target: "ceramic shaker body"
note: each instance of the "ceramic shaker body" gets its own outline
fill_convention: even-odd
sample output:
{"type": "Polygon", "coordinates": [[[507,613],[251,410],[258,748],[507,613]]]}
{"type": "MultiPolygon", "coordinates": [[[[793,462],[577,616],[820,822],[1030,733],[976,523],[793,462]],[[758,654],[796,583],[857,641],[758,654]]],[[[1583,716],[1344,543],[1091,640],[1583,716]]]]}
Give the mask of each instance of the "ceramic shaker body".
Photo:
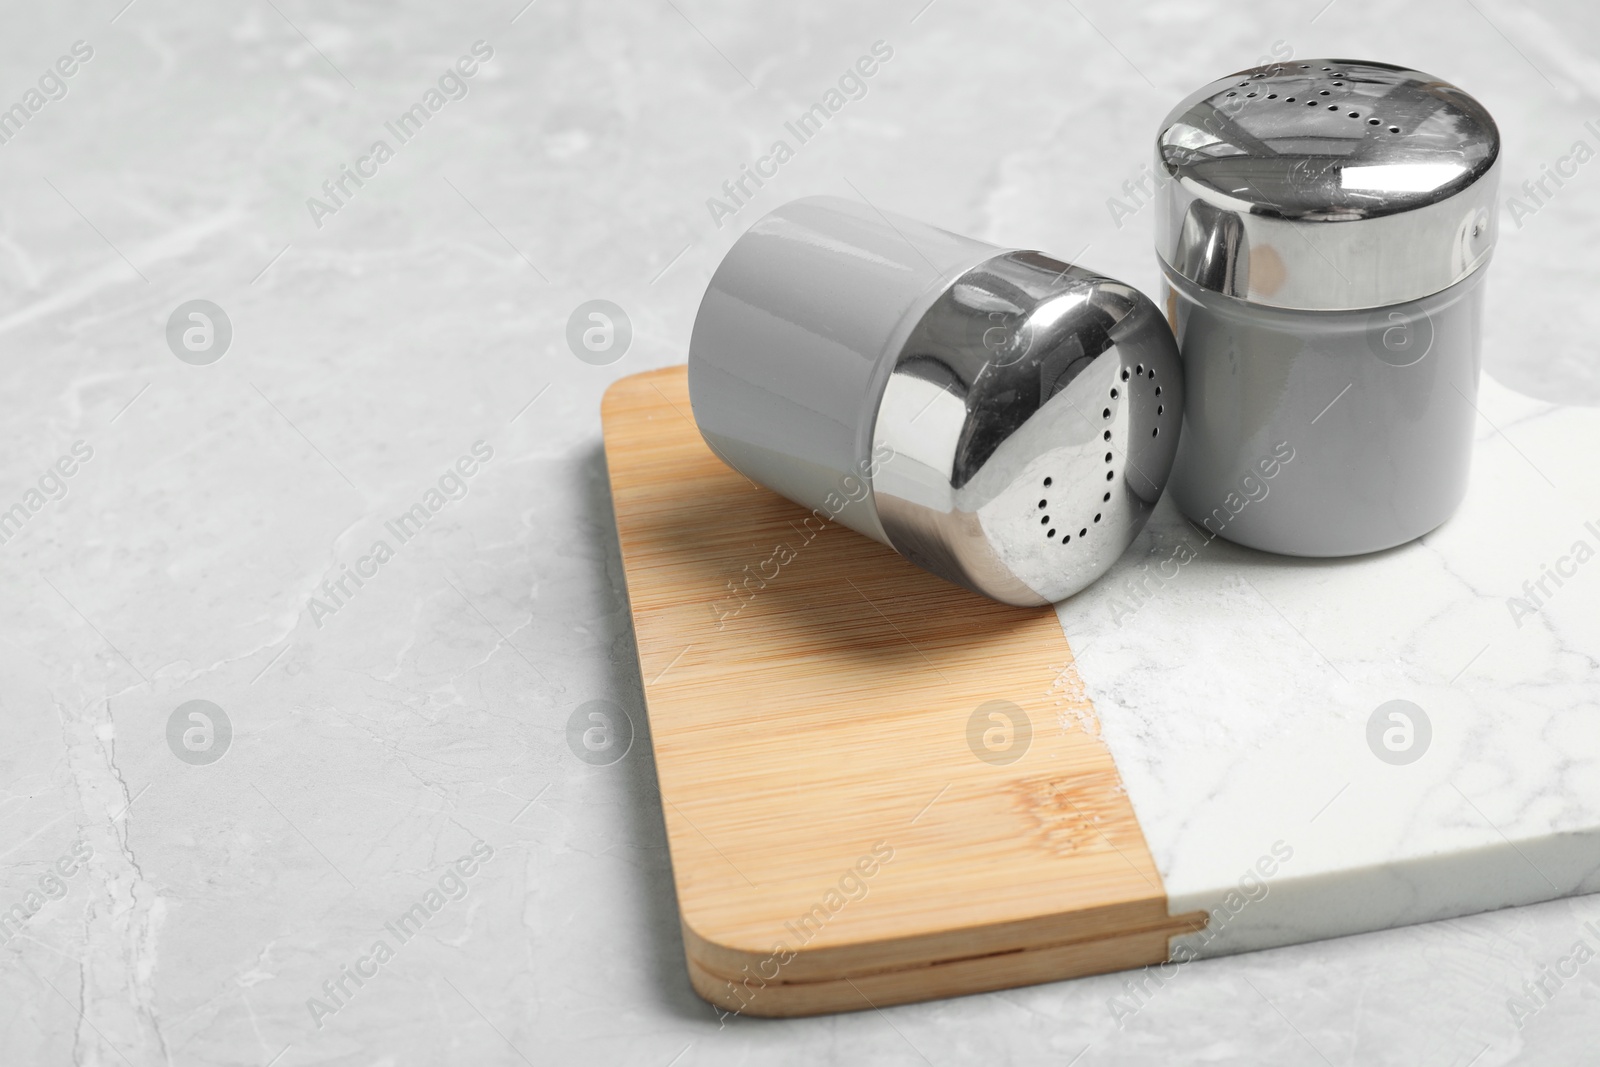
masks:
{"type": "Polygon", "coordinates": [[[689,353],[689,384],[695,420],[710,448],[736,470],[811,510],[816,523],[837,522],[880,541],[932,573],[1006,603],[1037,606],[1069,597],[1108,569],[1141,528],[1167,481],[1181,423],[1183,384],[1175,342],[1157,306],[1130,286],[1035,252],[1000,248],[843,198],[813,197],[788,203],[761,219],[736,241],[713,276],[696,317],[689,353]]]}
{"type": "Polygon", "coordinates": [[[1459,88],[1420,72],[1377,63],[1326,59],[1254,67],[1205,86],[1170,112],[1156,140],[1157,173],[1161,178],[1157,231],[1166,311],[1179,343],[1189,395],[1171,489],[1179,509],[1208,532],[1254,548],[1311,558],[1359,554],[1403,544],[1436,528],[1454,512],[1466,490],[1476,412],[1485,272],[1495,243],[1500,150],[1498,129],[1482,105],[1459,88]]]}

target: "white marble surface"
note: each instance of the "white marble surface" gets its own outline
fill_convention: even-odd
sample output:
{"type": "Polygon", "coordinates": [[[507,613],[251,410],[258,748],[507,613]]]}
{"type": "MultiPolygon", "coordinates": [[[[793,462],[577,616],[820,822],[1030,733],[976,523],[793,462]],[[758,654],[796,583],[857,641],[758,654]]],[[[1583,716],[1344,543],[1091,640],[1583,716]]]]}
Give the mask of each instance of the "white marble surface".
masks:
{"type": "MultiPolygon", "coordinates": [[[[1468,496],[1451,521],[1415,543],[1340,562],[1287,559],[1209,539],[1184,520],[1168,500],[1106,579],[1058,609],[1101,724],[1164,880],[1173,911],[1211,911],[1212,926],[1175,944],[1174,958],[1238,952],[1526,903],[1600,888],[1600,577],[1600,477],[1600,411],[1531,401],[1488,380],[1477,402],[1481,417],[1468,496]]],[[[1265,495],[1243,507],[1274,507],[1269,481],[1265,495]]],[[[1299,443],[1307,453],[1319,446],[1314,428],[1299,443]]]]}
{"type": "MultiPolygon", "coordinates": [[[[1109,976],[891,1010],[789,1022],[736,1019],[723,1028],[686,982],[600,451],[597,400],[616,376],[682,360],[697,300],[722,250],[767,206],[810,193],[853,195],[1001,244],[1036,245],[1153,289],[1149,209],[1113,221],[1107,201],[1142,176],[1149,133],[1172,101],[1215,75],[1279,51],[1399,59],[1463,83],[1486,101],[1504,126],[1512,187],[1568,154],[1600,107],[1600,14],[1580,3],[1114,3],[1096,0],[1039,11],[949,0],[728,9],[701,0],[377,5],[109,3],[8,6],[0,103],[18,102],[80,39],[94,52],[0,149],[0,503],[9,508],[80,440],[94,452],[0,547],[0,910],[42,904],[0,947],[0,1064],[102,1064],[765,1063],[1540,1063],[1579,1063],[1600,1037],[1600,963],[1580,967],[1519,1030],[1505,1002],[1570,954],[1600,906],[1582,898],[1188,965],[1131,1017],[1112,1014],[1128,976],[1109,976]],[[735,214],[715,220],[705,204],[881,39],[894,57],[735,214]],[[314,220],[306,200],[352,165],[480,39],[494,56],[331,213],[314,220]],[[479,440],[494,451],[452,499],[326,616],[307,603],[361,558],[479,440]],[[632,348],[608,366],[579,361],[564,340],[569,314],[596,297],[616,301],[633,321],[632,348]],[[171,312],[193,298],[215,301],[232,320],[231,348],[209,367],[180,362],[163,336],[171,312]],[[641,731],[622,760],[596,767],[568,746],[568,720],[591,699],[624,706],[641,731]],[[168,719],[191,699],[222,707],[234,733],[220,761],[188,764],[167,743],[168,719]],[[319,1026],[307,1004],[348,965],[373,974],[319,1026]],[[439,910],[404,942],[385,927],[444,883],[439,910]],[[458,883],[449,870],[478,840],[494,851],[458,883]]],[[[1487,364],[1503,382],[1544,399],[1598,402],[1595,162],[1505,236],[1491,283],[1487,364]]],[[[1488,774],[1458,782],[1491,816],[1512,823],[1488,774]]],[[[1414,669],[1443,672],[1461,664],[1435,648],[1414,669]]]]}

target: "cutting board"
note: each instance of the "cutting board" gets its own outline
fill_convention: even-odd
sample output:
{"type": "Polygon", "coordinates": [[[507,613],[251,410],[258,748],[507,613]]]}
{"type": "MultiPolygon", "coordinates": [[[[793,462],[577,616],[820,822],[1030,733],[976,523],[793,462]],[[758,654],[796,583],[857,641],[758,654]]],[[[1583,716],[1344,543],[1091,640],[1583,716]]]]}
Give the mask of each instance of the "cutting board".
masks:
{"type": "MultiPolygon", "coordinates": [[[[1051,610],[1002,606],[922,572],[888,549],[750,483],[707,450],[692,421],[683,366],[629,376],[607,390],[602,409],[608,466],[691,982],[700,995],[727,1012],[787,1016],[860,1009],[1135,967],[1152,967],[1145,989],[1191,959],[1594,890],[1600,861],[1600,732],[1593,729],[1598,689],[1582,648],[1600,655],[1594,574],[1577,572],[1534,622],[1562,629],[1562,647],[1480,649],[1471,627],[1508,610],[1496,597],[1566,538],[1516,536],[1556,510],[1600,518],[1600,485],[1590,471],[1576,501],[1530,487],[1532,472],[1511,470],[1515,443],[1485,431],[1476,467],[1541,499],[1507,514],[1507,485],[1475,485],[1464,516],[1413,547],[1322,565],[1207,542],[1168,579],[1161,564],[1198,535],[1165,503],[1119,566],[1093,589],[1051,610]],[[1474,539],[1481,509],[1497,512],[1500,530],[1474,539]],[[1500,551],[1491,575],[1457,574],[1500,551]],[[1542,742],[1516,737],[1519,726],[1550,731],[1542,742]]],[[[1600,434],[1587,411],[1580,422],[1487,385],[1508,418],[1555,414],[1551,432],[1600,434]]]]}

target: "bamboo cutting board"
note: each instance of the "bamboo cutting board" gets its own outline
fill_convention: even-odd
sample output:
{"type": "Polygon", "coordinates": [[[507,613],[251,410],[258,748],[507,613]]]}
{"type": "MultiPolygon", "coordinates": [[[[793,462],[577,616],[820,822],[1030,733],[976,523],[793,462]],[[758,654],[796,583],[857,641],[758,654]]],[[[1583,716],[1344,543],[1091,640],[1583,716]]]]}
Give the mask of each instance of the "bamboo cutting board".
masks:
{"type": "Polygon", "coordinates": [[[700,995],[729,1012],[777,1016],[857,1009],[1020,985],[1165,961],[1171,938],[1203,927],[1205,912],[1175,915],[1112,758],[1103,743],[1055,612],[1002,606],[920,571],[884,546],[813,515],[736,474],[706,448],[692,420],[683,366],[634,375],[611,386],[603,402],[605,446],[691,981],[700,995]]]}

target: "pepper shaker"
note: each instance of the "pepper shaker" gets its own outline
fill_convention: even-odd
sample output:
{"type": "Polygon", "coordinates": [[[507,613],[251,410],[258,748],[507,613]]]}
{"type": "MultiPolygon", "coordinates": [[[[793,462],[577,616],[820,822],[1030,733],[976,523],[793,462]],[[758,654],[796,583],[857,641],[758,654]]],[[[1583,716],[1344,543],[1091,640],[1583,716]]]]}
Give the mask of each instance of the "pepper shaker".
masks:
{"type": "Polygon", "coordinates": [[[843,198],[813,197],[788,203],[761,219],[735,242],[715,272],[696,316],[689,352],[689,386],[695,420],[710,448],[737,471],[808,508],[820,522],[837,522],[885,544],[943,578],[1012,605],[1042,605],[1069,597],[1108,569],[1142,527],[1167,481],[1180,427],[1184,390],[1175,343],[1157,305],[1128,285],[1034,251],[1001,248],[843,198]]]}
{"type": "Polygon", "coordinates": [[[1500,149],[1498,128],[1483,105],[1459,88],[1428,74],[1382,63],[1327,59],[1254,67],[1211,83],[1178,104],[1161,126],[1155,150],[1160,187],[1157,242],[1165,283],[1164,302],[1181,350],[1189,399],[1171,489],[1181,511],[1207,531],[1250,547],[1299,556],[1344,556],[1392,547],[1425,534],[1449,518],[1466,492],[1478,385],[1484,276],[1495,242],[1500,149]]]}

